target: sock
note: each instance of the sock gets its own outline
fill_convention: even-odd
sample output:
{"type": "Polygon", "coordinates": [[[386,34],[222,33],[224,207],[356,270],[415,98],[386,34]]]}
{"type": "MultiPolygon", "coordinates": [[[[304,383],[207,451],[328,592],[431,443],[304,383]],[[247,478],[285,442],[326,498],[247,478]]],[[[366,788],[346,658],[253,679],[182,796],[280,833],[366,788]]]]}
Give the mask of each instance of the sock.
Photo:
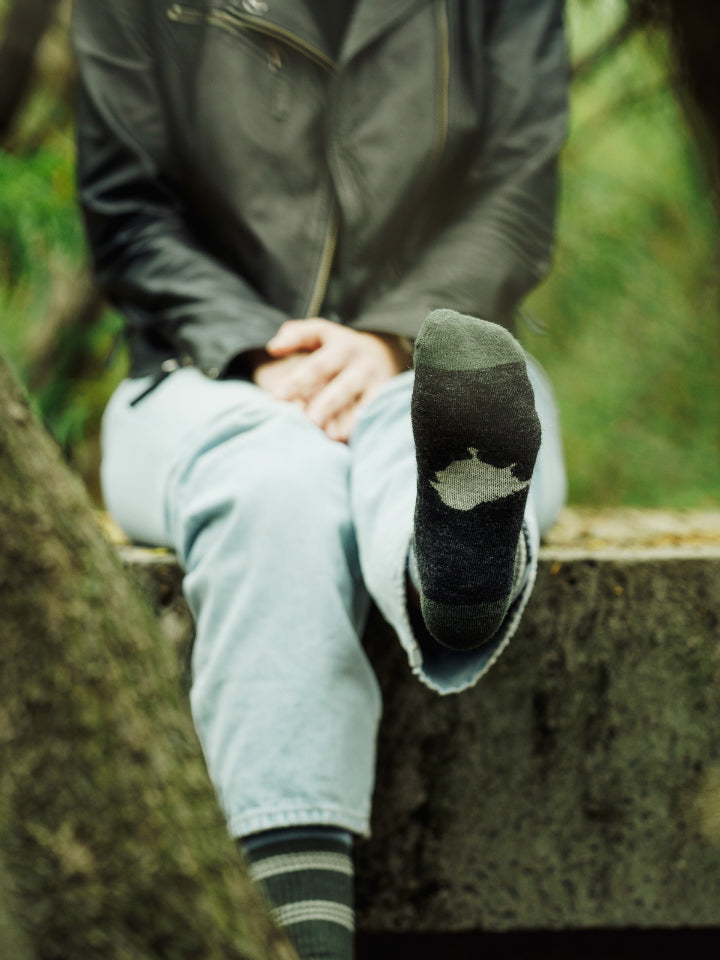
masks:
{"type": "Polygon", "coordinates": [[[261,886],[271,906],[276,922],[284,928],[302,960],[352,960],[354,949],[354,916],[352,835],[340,829],[317,827],[267,830],[242,839],[251,878],[261,886]]]}
{"type": "Polygon", "coordinates": [[[522,527],[528,489],[540,443],[540,428],[522,349],[509,332],[500,326],[448,310],[436,310],[426,318],[415,345],[416,376],[412,404],[412,418],[418,469],[418,493],[415,516],[414,546],[423,618],[430,633],[445,646],[461,650],[478,646],[495,635],[525,574],[526,547],[522,527]]]}

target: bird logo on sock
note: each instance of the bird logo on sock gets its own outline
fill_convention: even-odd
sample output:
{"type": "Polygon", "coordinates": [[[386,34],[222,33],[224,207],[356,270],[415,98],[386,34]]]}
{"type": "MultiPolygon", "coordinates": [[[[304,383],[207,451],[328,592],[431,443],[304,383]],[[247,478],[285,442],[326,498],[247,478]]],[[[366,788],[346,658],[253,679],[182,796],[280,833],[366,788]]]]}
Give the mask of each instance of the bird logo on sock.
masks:
{"type": "Polygon", "coordinates": [[[471,458],[453,461],[446,469],[436,472],[434,481],[429,482],[438,493],[443,503],[452,509],[466,511],[470,510],[483,503],[488,503],[507,497],[528,487],[531,480],[521,481],[511,472],[515,464],[500,468],[479,460],[477,448],[467,448],[471,458]]]}

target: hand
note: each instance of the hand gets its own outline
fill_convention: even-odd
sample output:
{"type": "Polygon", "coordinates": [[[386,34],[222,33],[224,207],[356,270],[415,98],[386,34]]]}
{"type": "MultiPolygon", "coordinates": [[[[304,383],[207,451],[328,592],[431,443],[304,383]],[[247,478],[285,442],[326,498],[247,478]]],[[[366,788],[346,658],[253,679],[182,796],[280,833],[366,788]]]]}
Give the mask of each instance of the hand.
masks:
{"type": "Polygon", "coordinates": [[[256,350],[247,355],[252,371],[252,379],[255,384],[275,398],[280,399],[283,393],[288,374],[309,355],[307,351],[302,351],[279,358],[271,358],[266,350],[256,350]]]}
{"type": "Polygon", "coordinates": [[[267,353],[274,360],[256,367],[254,381],[278,399],[295,403],[303,408],[307,416],[334,440],[347,442],[354,428],[360,409],[393,377],[410,366],[410,353],[402,338],[391,335],[362,332],[319,318],[286,322],[267,345],[267,353]]]}

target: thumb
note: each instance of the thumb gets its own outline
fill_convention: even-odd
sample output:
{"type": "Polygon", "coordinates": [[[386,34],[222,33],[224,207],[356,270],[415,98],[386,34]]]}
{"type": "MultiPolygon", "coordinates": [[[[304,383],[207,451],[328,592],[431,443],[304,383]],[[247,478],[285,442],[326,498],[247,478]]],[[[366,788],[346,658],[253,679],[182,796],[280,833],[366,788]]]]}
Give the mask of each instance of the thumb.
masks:
{"type": "Polygon", "coordinates": [[[296,320],[286,321],[267,344],[266,349],[272,356],[277,357],[300,351],[312,351],[320,347],[323,342],[323,321],[318,319],[296,320]]]}

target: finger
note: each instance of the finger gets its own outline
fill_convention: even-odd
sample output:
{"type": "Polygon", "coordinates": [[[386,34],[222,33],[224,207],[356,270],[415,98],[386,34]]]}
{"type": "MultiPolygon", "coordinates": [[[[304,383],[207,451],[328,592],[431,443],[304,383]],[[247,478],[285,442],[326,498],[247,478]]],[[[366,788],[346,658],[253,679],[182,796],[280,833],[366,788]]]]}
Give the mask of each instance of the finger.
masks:
{"type": "Polygon", "coordinates": [[[326,435],[331,439],[338,442],[348,443],[356,424],[360,406],[358,403],[347,408],[339,415],[327,424],[325,431],[326,435]]]}
{"type": "Polygon", "coordinates": [[[324,338],[326,321],[319,319],[286,321],[279,329],[275,335],[266,345],[266,349],[271,355],[276,357],[302,350],[313,351],[322,345],[324,338]]]}
{"type": "Polygon", "coordinates": [[[257,366],[253,375],[253,380],[255,384],[277,399],[280,399],[280,394],[292,370],[303,362],[310,354],[303,352],[298,352],[281,358],[275,358],[257,366]]]}
{"type": "Polygon", "coordinates": [[[306,412],[309,418],[319,426],[324,429],[329,422],[337,417],[346,409],[358,401],[365,389],[365,378],[361,365],[346,367],[323,388],[318,393],[307,406],[306,412]]]}
{"type": "Polygon", "coordinates": [[[342,352],[327,348],[321,348],[314,353],[308,355],[302,364],[298,364],[292,371],[283,386],[283,391],[280,399],[291,401],[299,399],[307,403],[317,396],[319,392],[325,388],[329,382],[339,374],[345,365],[345,360],[342,352]]]}

